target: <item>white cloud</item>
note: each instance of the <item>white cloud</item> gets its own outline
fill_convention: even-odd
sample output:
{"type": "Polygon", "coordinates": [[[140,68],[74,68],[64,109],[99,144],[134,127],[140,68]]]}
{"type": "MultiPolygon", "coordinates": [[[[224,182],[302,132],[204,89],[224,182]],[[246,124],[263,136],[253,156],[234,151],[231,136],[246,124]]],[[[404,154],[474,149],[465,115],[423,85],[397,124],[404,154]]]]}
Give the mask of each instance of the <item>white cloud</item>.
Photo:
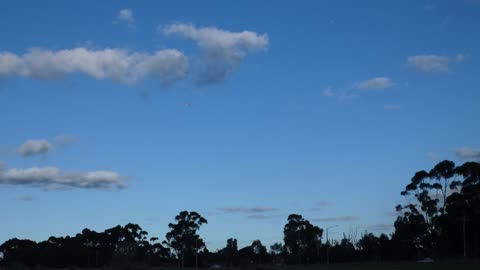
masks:
{"type": "Polygon", "coordinates": [[[261,35],[251,31],[232,32],[212,27],[208,27],[198,28],[191,24],[178,23],[170,25],[161,29],[164,34],[168,36],[177,36],[190,39],[196,42],[203,51],[203,57],[201,64],[199,78],[201,83],[209,83],[223,81],[232,70],[239,65],[242,60],[247,54],[260,51],[267,48],[269,41],[267,34],[261,35]]]}
{"type": "Polygon", "coordinates": [[[14,168],[7,170],[0,171],[0,184],[8,185],[25,186],[41,188],[49,190],[54,189],[79,188],[86,189],[122,189],[127,186],[126,179],[115,172],[109,171],[73,172],[65,172],[55,167],[32,167],[30,168],[22,169],[14,168]]]}
{"type": "Polygon", "coordinates": [[[135,18],[131,9],[124,9],[120,10],[117,16],[117,18],[115,22],[123,22],[127,23],[129,27],[134,27],[135,25],[135,18]]]}
{"type": "Polygon", "coordinates": [[[466,147],[460,147],[462,148],[457,148],[453,149],[453,152],[459,157],[463,159],[467,159],[480,160],[480,149],[474,149],[466,147]]]}
{"type": "Polygon", "coordinates": [[[8,52],[0,52],[0,77],[4,76],[16,76],[47,80],[57,79],[73,73],[88,75],[96,79],[108,79],[117,82],[127,84],[134,83],[146,77],[157,79],[161,82],[167,84],[186,77],[189,67],[188,60],[181,51],[173,49],[166,49],[157,51],[152,54],[137,52],[130,52],[124,49],[112,48],[107,48],[100,50],[93,50],[81,47],[54,51],[39,49],[31,49],[26,53],[22,55],[18,55],[8,52]]]}
{"type": "Polygon", "coordinates": [[[76,141],[76,137],[69,135],[60,135],[58,136],[57,136],[53,139],[54,143],[60,146],[66,146],[71,144],[75,142],[76,141]]]}
{"type": "Polygon", "coordinates": [[[394,83],[390,78],[386,77],[376,77],[365,81],[359,82],[355,84],[355,88],[359,89],[360,90],[366,90],[364,91],[371,90],[383,90],[391,87],[394,86],[394,83]]]}
{"type": "Polygon", "coordinates": [[[411,56],[407,58],[407,64],[412,67],[423,72],[440,73],[449,71],[449,62],[450,62],[449,58],[445,56],[433,55],[417,55],[415,56],[411,56]]]}
{"type": "Polygon", "coordinates": [[[47,140],[43,139],[38,139],[40,140],[28,140],[24,142],[21,146],[17,148],[16,152],[23,157],[28,157],[36,155],[45,155],[50,151],[54,148],[53,147],[47,140]]]}

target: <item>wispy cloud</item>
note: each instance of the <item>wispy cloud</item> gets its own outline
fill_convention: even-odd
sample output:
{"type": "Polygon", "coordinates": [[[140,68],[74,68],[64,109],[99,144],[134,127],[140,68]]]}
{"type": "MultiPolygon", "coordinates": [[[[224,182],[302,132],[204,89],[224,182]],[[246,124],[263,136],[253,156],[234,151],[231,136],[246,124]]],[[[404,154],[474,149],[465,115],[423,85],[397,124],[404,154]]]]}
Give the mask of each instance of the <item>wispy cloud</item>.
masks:
{"type": "Polygon", "coordinates": [[[338,96],[337,98],[339,102],[344,102],[350,100],[355,99],[360,97],[361,96],[355,93],[343,93],[339,95],[338,96]]]}
{"type": "Polygon", "coordinates": [[[463,54],[457,54],[455,57],[455,61],[460,62],[462,62],[466,60],[466,56],[463,54]]]}
{"type": "Polygon", "coordinates": [[[199,72],[197,80],[201,83],[205,84],[219,82],[223,81],[240,63],[246,55],[266,49],[269,43],[268,34],[260,34],[250,31],[232,32],[212,27],[197,27],[191,24],[179,23],[164,27],[160,27],[160,31],[167,36],[177,36],[193,40],[202,49],[203,53],[200,63],[199,72]]]}
{"type": "Polygon", "coordinates": [[[423,72],[434,73],[444,73],[449,71],[452,63],[458,63],[463,62],[467,57],[463,54],[458,54],[452,57],[441,55],[425,54],[423,55],[416,55],[407,57],[407,65],[415,69],[423,72]]]}
{"type": "Polygon", "coordinates": [[[331,97],[335,96],[335,95],[331,87],[327,87],[323,92],[323,95],[327,97],[331,97]]]}
{"type": "Polygon", "coordinates": [[[124,9],[120,10],[114,23],[126,23],[129,27],[134,28],[135,26],[135,18],[131,9],[125,8],[127,9],[124,9]]]}
{"type": "Polygon", "coordinates": [[[53,138],[53,142],[58,145],[63,147],[74,143],[77,139],[75,136],[69,135],[60,135],[53,138]]]}
{"type": "Polygon", "coordinates": [[[387,77],[373,77],[373,78],[351,84],[336,91],[334,91],[330,86],[323,90],[323,95],[327,97],[336,97],[338,102],[343,102],[355,99],[360,97],[363,92],[375,90],[378,91],[387,89],[395,86],[395,82],[391,78],[387,77]]]}
{"type": "Polygon", "coordinates": [[[51,143],[44,139],[38,139],[36,140],[28,140],[23,143],[20,147],[18,147],[16,151],[20,156],[25,157],[29,157],[37,155],[45,155],[53,149],[53,147],[51,143]]]}
{"type": "Polygon", "coordinates": [[[461,148],[457,148],[453,149],[453,152],[460,158],[465,159],[480,160],[480,149],[475,149],[467,147],[459,147],[461,148]]]}
{"type": "Polygon", "coordinates": [[[226,213],[261,213],[277,211],[278,210],[277,208],[267,207],[250,207],[252,208],[244,207],[225,207],[223,208],[218,208],[218,210],[223,212],[226,213]]]}
{"type": "Polygon", "coordinates": [[[14,168],[0,171],[0,185],[5,185],[24,186],[40,188],[48,190],[73,188],[106,190],[121,189],[127,187],[126,177],[120,176],[117,172],[107,171],[71,172],[66,172],[54,167],[33,167],[25,169],[19,168],[14,168]]]}
{"type": "Polygon", "coordinates": [[[19,201],[24,201],[28,202],[33,200],[33,197],[29,196],[21,196],[14,198],[19,201]]]}
{"type": "Polygon", "coordinates": [[[254,214],[250,215],[248,215],[244,218],[250,219],[259,220],[267,220],[276,218],[280,215],[274,215],[258,214],[254,214]]]}
{"type": "Polygon", "coordinates": [[[0,52],[0,77],[24,77],[42,80],[49,80],[60,79],[67,75],[77,73],[88,75],[96,79],[108,79],[119,83],[128,84],[134,83],[147,77],[156,79],[165,84],[171,83],[186,77],[189,69],[189,65],[187,57],[180,51],[173,49],[166,49],[157,51],[152,54],[140,52],[130,52],[127,50],[115,48],[107,48],[99,50],[93,50],[81,47],[54,51],[34,48],[21,55],[9,52],[0,52]]]}
{"type": "Polygon", "coordinates": [[[369,79],[355,84],[355,88],[366,91],[371,90],[382,90],[393,87],[395,85],[393,81],[390,78],[386,77],[376,77],[369,79]]]}
{"type": "Polygon", "coordinates": [[[338,216],[336,217],[315,218],[311,220],[319,222],[346,222],[359,220],[361,218],[358,216],[338,216]]]}
{"type": "Polygon", "coordinates": [[[327,206],[331,205],[331,203],[327,201],[320,201],[316,203],[315,206],[307,209],[309,211],[317,211],[324,210],[327,206]]]}

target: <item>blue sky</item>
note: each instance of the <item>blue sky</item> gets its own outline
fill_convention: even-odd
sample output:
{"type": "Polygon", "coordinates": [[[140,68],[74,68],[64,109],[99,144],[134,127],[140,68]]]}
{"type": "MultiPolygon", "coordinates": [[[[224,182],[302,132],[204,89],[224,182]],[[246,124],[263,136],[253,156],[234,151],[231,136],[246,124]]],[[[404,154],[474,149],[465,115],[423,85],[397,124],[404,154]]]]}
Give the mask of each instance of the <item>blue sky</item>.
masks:
{"type": "Polygon", "coordinates": [[[288,213],[298,213],[321,227],[340,225],[329,234],[336,239],[343,233],[368,230],[377,233],[392,231],[394,205],[403,202],[399,194],[416,171],[430,168],[440,160],[449,159],[459,163],[480,158],[479,100],[480,40],[478,36],[480,1],[460,1],[306,1],[298,3],[283,1],[245,1],[234,3],[222,1],[103,1],[45,1],[3,1],[0,10],[0,168],[0,203],[3,217],[0,226],[0,243],[13,237],[45,240],[51,235],[73,235],[86,227],[101,231],[119,224],[138,223],[153,236],[163,237],[174,217],[180,210],[196,210],[209,220],[200,231],[211,250],[224,246],[227,238],[237,237],[241,246],[260,238],[266,245],[281,240],[288,213]]]}

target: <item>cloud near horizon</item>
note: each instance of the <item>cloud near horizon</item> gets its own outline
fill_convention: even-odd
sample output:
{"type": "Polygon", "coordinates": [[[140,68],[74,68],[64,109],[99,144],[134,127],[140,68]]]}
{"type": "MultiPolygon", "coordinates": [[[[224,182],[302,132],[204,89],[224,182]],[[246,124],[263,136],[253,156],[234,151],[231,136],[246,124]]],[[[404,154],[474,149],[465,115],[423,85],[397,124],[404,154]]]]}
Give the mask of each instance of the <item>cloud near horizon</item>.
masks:
{"type": "Polygon", "coordinates": [[[272,219],[278,217],[278,215],[274,215],[258,214],[250,214],[252,215],[248,215],[244,218],[248,219],[259,220],[265,220],[272,219]]]}
{"type": "Polygon", "coordinates": [[[316,218],[312,219],[312,221],[321,222],[342,222],[355,221],[360,219],[360,217],[358,216],[337,216],[339,217],[334,217],[316,218]]]}
{"type": "Polygon", "coordinates": [[[258,34],[252,31],[233,32],[212,27],[202,27],[198,28],[192,24],[177,23],[164,27],[160,27],[160,31],[167,36],[177,36],[195,41],[202,51],[202,57],[200,61],[198,76],[199,83],[207,84],[212,83],[221,82],[240,64],[244,57],[251,53],[257,52],[267,49],[269,42],[268,34],[258,34]]]}
{"type": "Polygon", "coordinates": [[[227,207],[223,208],[216,209],[225,213],[248,213],[252,214],[257,213],[261,213],[277,211],[278,210],[277,208],[267,207],[253,207],[249,208],[245,207],[227,207]]]}
{"type": "Polygon", "coordinates": [[[461,148],[457,148],[453,149],[453,151],[456,155],[458,157],[464,159],[471,159],[475,160],[480,161],[480,149],[475,149],[467,147],[459,147],[461,148]]]}
{"type": "Polygon", "coordinates": [[[33,167],[24,169],[20,168],[4,169],[0,169],[0,185],[24,186],[37,188],[41,188],[47,190],[70,189],[72,188],[106,190],[119,190],[127,187],[127,178],[115,172],[109,171],[72,172],[65,172],[56,167],[33,167]]]}

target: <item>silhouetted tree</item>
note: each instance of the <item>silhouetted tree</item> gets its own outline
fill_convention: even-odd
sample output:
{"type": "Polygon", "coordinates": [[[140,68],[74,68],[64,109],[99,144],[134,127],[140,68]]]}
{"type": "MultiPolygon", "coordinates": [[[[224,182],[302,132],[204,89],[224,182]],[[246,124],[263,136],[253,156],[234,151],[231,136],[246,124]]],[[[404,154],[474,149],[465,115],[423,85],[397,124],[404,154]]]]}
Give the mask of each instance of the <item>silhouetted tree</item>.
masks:
{"type": "Polygon", "coordinates": [[[444,160],[436,165],[429,172],[423,171],[417,172],[401,194],[407,199],[407,205],[397,205],[397,210],[401,212],[395,223],[395,232],[392,237],[392,250],[403,258],[412,258],[425,255],[436,256],[455,256],[461,254],[467,257],[467,249],[471,251],[469,255],[479,257],[479,247],[480,207],[480,163],[474,162],[467,162],[457,168],[452,161],[444,160]],[[466,237],[467,232],[470,232],[470,237],[466,237]]]}
{"type": "Polygon", "coordinates": [[[281,257],[282,255],[283,250],[283,246],[281,243],[277,242],[270,246],[270,251],[273,263],[279,264],[283,262],[281,257]]]}
{"type": "Polygon", "coordinates": [[[269,258],[266,247],[262,244],[260,240],[256,240],[252,242],[251,247],[253,251],[254,256],[253,261],[257,264],[261,264],[269,262],[269,258]]]}
{"type": "Polygon", "coordinates": [[[229,266],[238,265],[238,250],[237,239],[231,238],[229,239],[227,239],[227,243],[225,248],[223,250],[223,252],[222,252],[225,258],[226,265],[229,266]]]}
{"type": "Polygon", "coordinates": [[[309,221],[304,219],[301,215],[293,214],[288,216],[288,222],[284,227],[284,250],[289,263],[296,262],[298,263],[311,262],[317,257],[318,252],[321,242],[321,238],[323,233],[323,229],[313,225],[309,221]]]}
{"type": "Polygon", "coordinates": [[[360,255],[363,260],[369,260],[371,261],[380,259],[381,248],[380,239],[372,234],[373,233],[369,233],[365,232],[359,240],[357,244],[357,245],[359,249],[360,255]]]}
{"type": "Polygon", "coordinates": [[[170,223],[169,226],[170,230],[166,235],[166,240],[164,243],[168,245],[173,251],[175,255],[180,261],[182,268],[185,264],[193,266],[195,259],[195,254],[206,248],[206,246],[203,240],[197,233],[201,226],[207,223],[206,219],[196,212],[181,211],[175,218],[177,223],[170,223]]]}

